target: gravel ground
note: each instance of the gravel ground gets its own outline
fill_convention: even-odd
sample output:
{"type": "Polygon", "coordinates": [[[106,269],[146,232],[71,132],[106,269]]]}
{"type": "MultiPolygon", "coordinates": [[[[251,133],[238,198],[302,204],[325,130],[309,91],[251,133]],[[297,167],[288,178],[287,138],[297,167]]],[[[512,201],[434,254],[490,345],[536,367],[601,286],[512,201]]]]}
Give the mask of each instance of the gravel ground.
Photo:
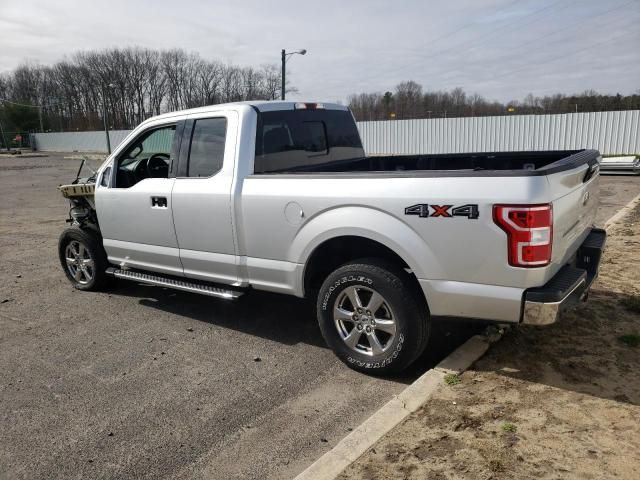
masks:
{"type": "Polygon", "coordinates": [[[640,296],[640,210],[639,206],[611,231],[599,278],[594,284],[589,299],[552,326],[541,328],[523,326],[509,331],[474,367],[458,377],[451,377],[425,406],[380,440],[341,475],[341,480],[402,478],[407,479],[605,479],[640,479],[640,296]]]}
{"type": "Polygon", "coordinates": [[[600,180],[600,207],[597,213],[596,222],[600,227],[617,211],[624,206],[633,198],[640,193],[640,176],[601,175],[600,180]]]}
{"type": "Polygon", "coordinates": [[[412,381],[478,329],[462,325],[442,326],[428,353],[402,378],[383,379],[358,374],[343,366],[325,346],[316,323],[313,305],[296,298],[253,292],[234,304],[186,293],[122,282],[107,294],[74,291],[62,273],[57,257],[57,240],[69,208],[55,187],[74,178],[80,161],[53,154],[46,158],[0,158],[0,453],[0,479],[101,478],[222,478],[290,478],[305,468],[412,381]]]}

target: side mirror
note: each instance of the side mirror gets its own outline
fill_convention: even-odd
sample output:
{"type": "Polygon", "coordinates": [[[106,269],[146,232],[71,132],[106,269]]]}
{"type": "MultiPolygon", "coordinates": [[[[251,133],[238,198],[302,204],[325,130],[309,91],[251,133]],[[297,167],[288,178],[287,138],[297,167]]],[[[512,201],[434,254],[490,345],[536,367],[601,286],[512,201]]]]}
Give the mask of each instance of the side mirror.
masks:
{"type": "Polygon", "coordinates": [[[102,174],[101,180],[100,182],[100,186],[104,187],[108,187],[110,186],[111,178],[111,166],[107,166],[109,167],[106,167],[102,174]]]}

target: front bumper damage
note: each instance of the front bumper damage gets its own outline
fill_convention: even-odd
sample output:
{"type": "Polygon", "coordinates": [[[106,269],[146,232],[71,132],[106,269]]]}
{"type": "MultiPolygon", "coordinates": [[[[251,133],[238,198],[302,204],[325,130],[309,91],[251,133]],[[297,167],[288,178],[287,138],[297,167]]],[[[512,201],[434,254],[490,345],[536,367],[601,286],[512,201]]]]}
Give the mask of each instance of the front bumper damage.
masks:
{"type": "Polygon", "coordinates": [[[592,283],[597,276],[600,262],[606,241],[606,231],[601,229],[593,228],[576,253],[575,263],[565,265],[544,286],[527,289],[524,294],[521,324],[546,325],[556,322],[562,310],[569,306],[573,305],[586,298],[592,283]]]}

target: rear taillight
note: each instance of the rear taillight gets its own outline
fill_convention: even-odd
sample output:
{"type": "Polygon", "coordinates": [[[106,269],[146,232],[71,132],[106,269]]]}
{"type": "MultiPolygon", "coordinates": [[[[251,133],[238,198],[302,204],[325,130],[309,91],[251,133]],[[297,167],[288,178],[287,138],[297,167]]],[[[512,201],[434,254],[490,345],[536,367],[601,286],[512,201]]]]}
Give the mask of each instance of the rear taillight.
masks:
{"type": "Polygon", "coordinates": [[[494,205],[493,212],[494,222],[507,233],[508,243],[508,260],[510,265],[517,267],[538,267],[548,265],[551,260],[553,237],[553,215],[551,203],[542,205],[494,205]]]}

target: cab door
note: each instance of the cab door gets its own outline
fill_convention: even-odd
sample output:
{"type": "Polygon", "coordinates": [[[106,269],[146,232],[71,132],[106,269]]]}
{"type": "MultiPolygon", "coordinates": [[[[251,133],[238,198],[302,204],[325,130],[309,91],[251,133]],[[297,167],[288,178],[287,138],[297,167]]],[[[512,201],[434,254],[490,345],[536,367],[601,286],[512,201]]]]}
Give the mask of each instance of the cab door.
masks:
{"type": "Polygon", "coordinates": [[[236,157],[236,142],[238,126],[238,114],[232,110],[193,115],[188,117],[183,133],[177,174],[172,194],[172,207],[177,240],[180,252],[180,258],[186,277],[226,284],[237,283],[238,271],[232,208],[232,190],[236,157]]]}
{"type": "Polygon", "coordinates": [[[111,166],[104,169],[95,193],[96,209],[104,246],[110,262],[125,267],[154,271],[182,276],[183,272],[173,220],[171,200],[175,179],[170,176],[171,163],[176,154],[181,124],[175,122],[153,125],[142,131],[115,153],[111,166]],[[104,178],[108,172],[111,178],[104,178]]]}

